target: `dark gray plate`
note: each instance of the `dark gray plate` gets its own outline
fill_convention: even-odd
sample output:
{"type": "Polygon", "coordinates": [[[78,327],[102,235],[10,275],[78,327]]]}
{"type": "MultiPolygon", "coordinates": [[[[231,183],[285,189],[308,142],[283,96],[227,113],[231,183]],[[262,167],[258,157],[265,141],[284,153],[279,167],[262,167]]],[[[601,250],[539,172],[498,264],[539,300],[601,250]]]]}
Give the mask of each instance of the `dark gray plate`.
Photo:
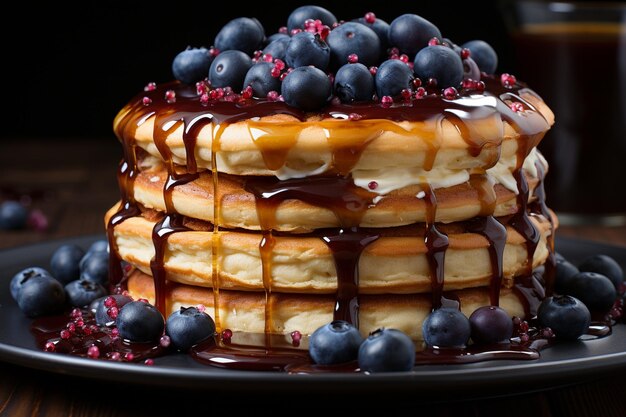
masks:
{"type": "MultiPolygon", "coordinates": [[[[104,237],[97,235],[21,247],[0,252],[0,360],[32,368],[68,375],[152,386],[218,390],[231,393],[252,390],[259,392],[280,390],[294,392],[325,391],[331,383],[335,393],[352,392],[403,395],[420,396],[431,399],[441,396],[460,395],[469,397],[503,395],[545,389],[562,385],[582,382],[591,378],[606,376],[613,372],[623,371],[626,367],[626,325],[615,325],[612,335],[601,339],[557,345],[543,351],[540,359],[533,361],[502,360],[460,365],[433,365],[417,366],[413,372],[376,374],[369,375],[356,373],[325,373],[310,375],[293,375],[284,373],[225,370],[203,365],[184,354],[171,355],[157,359],[152,367],[139,364],[114,363],[43,352],[36,348],[29,330],[30,320],[24,316],[10,296],[9,280],[18,271],[29,266],[41,266],[47,268],[50,255],[62,243],[76,243],[86,248],[93,241],[104,237]]],[[[626,248],[584,241],[561,238],[556,243],[557,250],[575,264],[590,254],[603,253],[613,257],[626,267],[626,248]]]]}

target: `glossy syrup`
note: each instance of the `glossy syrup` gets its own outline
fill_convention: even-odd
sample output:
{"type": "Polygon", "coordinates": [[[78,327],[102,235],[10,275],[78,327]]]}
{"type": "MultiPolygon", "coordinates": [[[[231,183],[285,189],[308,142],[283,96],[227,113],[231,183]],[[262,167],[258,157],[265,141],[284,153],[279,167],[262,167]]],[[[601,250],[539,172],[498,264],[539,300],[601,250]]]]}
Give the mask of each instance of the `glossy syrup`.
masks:
{"type": "MultiPolygon", "coordinates": [[[[196,137],[205,127],[211,130],[211,168],[214,188],[211,261],[215,319],[218,331],[222,330],[220,318],[220,208],[218,155],[221,150],[222,134],[228,125],[245,119],[252,137],[268,169],[275,170],[283,167],[299,133],[313,124],[325,131],[332,158],[328,172],[320,176],[279,181],[272,177],[245,177],[245,189],[254,194],[262,232],[259,246],[265,295],[265,335],[257,345],[245,347],[218,339],[195,348],[192,354],[196,359],[213,365],[243,369],[286,369],[290,364],[306,362],[306,354],[277,342],[272,325],[272,262],[276,239],[276,210],[285,201],[296,199],[331,210],[339,221],[341,228],[315,231],[315,235],[324,241],[334,257],[337,275],[334,317],[359,325],[359,261],[362,251],[385,232],[360,227],[360,220],[377,195],[354,185],[349,174],[370,142],[387,130],[406,135],[421,135],[429,146],[423,167],[427,171],[434,166],[440,146],[437,131],[449,122],[467,143],[470,156],[486,155],[495,164],[499,156],[505,121],[509,123],[519,135],[517,142],[517,165],[514,174],[519,192],[517,200],[518,211],[506,220],[525,239],[527,251],[526,275],[515,282],[514,290],[521,300],[529,317],[544,294],[542,282],[532,274],[533,257],[541,236],[530,217],[547,214],[542,186],[534,193],[539,203],[529,206],[529,188],[522,171],[522,163],[530,151],[538,144],[549,124],[521,94],[533,92],[521,85],[506,89],[494,77],[484,79],[488,89],[482,94],[462,90],[458,99],[450,100],[431,94],[420,100],[396,104],[388,108],[373,103],[349,105],[333,102],[320,112],[322,120],[309,121],[309,115],[282,103],[255,99],[201,103],[195,88],[173,82],[139,94],[122,112],[115,129],[124,149],[124,158],[118,174],[122,198],[119,210],[108,224],[108,230],[113,256],[111,276],[117,276],[115,263],[119,261],[113,231],[116,225],[141,212],[132,195],[133,181],[138,172],[135,137],[136,130],[157,113],[152,136],[168,170],[168,177],[163,192],[167,211],[152,231],[155,254],[151,264],[155,285],[157,306],[164,312],[167,295],[167,278],[164,266],[168,238],[178,231],[187,230],[173,208],[172,196],[177,186],[197,178],[196,137]],[[181,128],[185,147],[186,168],[177,166],[166,142],[167,135],[181,128]],[[434,121],[428,129],[424,123],[408,129],[398,123],[404,121],[434,121]],[[264,121],[263,116],[283,115],[288,119],[278,125],[264,121]],[[526,110],[522,116],[508,106],[512,101],[521,102],[526,110]],[[175,100],[164,100],[168,90],[174,91],[175,100]],[[149,99],[150,105],[144,105],[144,97],[149,99]]],[[[484,172],[474,172],[469,182],[481,199],[480,217],[464,223],[469,231],[483,235],[488,241],[492,275],[489,286],[490,303],[498,306],[503,277],[503,250],[507,238],[505,226],[492,216],[497,202],[493,186],[484,172]]],[[[449,243],[443,227],[436,223],[436,192],[425,182],[418,197],[425,200],[427,211],[426,223],[413,225],[413,234],[424,238],[431,278],[432,309],[445,305],[460,308],[459,298],[452,292],[445,292],[445,256],[449,243]]],[[[443,362],[459,363],[496,358],[500,356],[470,349],[452,354],[418,352],[418,363],[443,362]]],[[[513,346],[503,356],[532,360],[534,346],[513,346]]],[[[553,252],[553,241],[549,241],[549,249],[553,252]]],[[[552,279],[547,277],[548,289],[552,279]]]]}

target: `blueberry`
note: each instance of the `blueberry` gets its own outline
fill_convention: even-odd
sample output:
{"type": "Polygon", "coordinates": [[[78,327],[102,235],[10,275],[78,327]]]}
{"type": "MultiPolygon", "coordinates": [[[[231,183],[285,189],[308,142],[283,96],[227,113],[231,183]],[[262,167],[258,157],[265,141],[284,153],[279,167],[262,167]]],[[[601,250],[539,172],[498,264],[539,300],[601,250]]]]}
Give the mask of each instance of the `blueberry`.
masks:
{"type": "Polygon", "coordinates": [[[287,40],[287,42],[290,38],[290,36],[285,33],[282,33],[278,32],[273,34],[266,38],[266,46],[277,40],[287,40]]]}
{"type": "Polygon", "coordinates": [[[558,262],[564,261],[568,259],[565,258],[565,256],[558,252],[554,252],[555,261],[558,262]]]}
{"type": "Polygon", "coordinates": [[[371,100],[375,90],[374,78],[367,67],[360,63],[345,64],[338,70],[335,76],[334,87],[335,93],[343,103],[349,103],[355,101],[360,101],[371,100]]]}
{"type": "Polygon", "coordinates": [[[107,240],[97,240],[90,245],[79,263],[79,269],[82,270],[84,262],[90,257],[92,253],[97,252],[109,252],[109,246],[107,240]]]}
{"type": "Polygon", "coordinates": [[[87,309],[90,312],[95,316],[97,312],[98,307],[104,300],[108,296],[102,296],[91,301],[87,309]]]}
{"type": "Polygon", "coordinates": [[[412,90],[413,85],[414,75],[409,66],[400,60],[395,59],[391,59],[383,62],[379,67],[375,77],[375,81],[376,91],[379,98],[386,96],[397,97],[405,89],[412,90]]]}
{"type": "Polygon", "coordinates": [[[104,285],[108,284],[109,253],[104,251],[100,251],[98,252],[88,252],[84,255],[79,264],[80,270],[80,279],[95,282],[104,285]]]}
{"type": "Polygon", "coordinates": [[[193,84],[206,78],[211,64],[214,58],[214,57],[205,47],[197,48],[189,47],[176,55],[172,63],[172,72],[175,78],[185,84],[193,84]]]}
{"type": "Polygon", "coordinates": [[[89,247],[88,246],[87,253],[95,252],[99,252],[103,251],[108,252],[109,250],[109,245],[108,241],[104,239],[94,241],[89,247]]]}
{"type": "Polygon", "coordinates": [[[212,336],[215,331],[215,324],[212,318],[207,314],[194,307],[186,308],[182,306],[179,310],[174,312],[167,318],[165,330],[170,339],[173,346],[180,351],[187,351],[194,345],[212,336]]]}
{"type": "Polygon", "coordinates": [[[401,52],[413,57],[418,51],[427,46],[430,39],[434,37],[441,39],[441,32],[434,24],[418,15],[412,14],[404,14],[394,19],[390,25],[388,34],[390,45],[398,48],[401,52]]]}
{"type": "Polygon", "coordinates": [[[415,57],[414,64],[414,71],[417,77],[425,81],[431,78],[436,79],[438,88],[457,87],[462,80],[464,72],[463,63],[459,55],[450,48],[440,45],[435,45],[426,47],[419,51],[415,57]]]}
{"type": "Polygon", "coordinates": [[[332,92],[332,86],[330,81],[326,74],[317,68],[313,67],[299,67],[292,71],[284,78],[281,88],[281,93],[285,102],[289,105],[308,111],[318,110],[326,103],[332,92]]]}
{"type": "Polygon", "coordinates": [[[409,336],[400,330],[381,328],[371,333],[361,345],[358,352],[358,364],[361,371],[372,372],[383,372],[408,371],[413,368],[415,361],[416,346],[409,336]]]}
{"type": "Polygon", "coordinates": [[[27,226],[28,210],[23,205],[18,202],[9,200],[0,204],[0,230],[16,230],[23,229],[27,226]]]}
{"type": "Polygon", "coordinates": [[[276,39],[270,43],[263,49],[263,53],[271,55],[273,59],[280,59],[284,61],[285,59],[287,47],[292,39],[285,35],[285,37],[276,39]]]}
{"type": "Polygon", "coordinates": [[[93,301],[98,298],[105,296],[108,293],[104,286],[96,282],[85,280],[75,280],[65,285],[66,296],[71,306],[76,307],[86,307],[93,301]]]}
{"type": "Polygon", "coordinates": [[[578,269],[582,272],[595,272],[605,276],[612,281],[617,291],[621,291],[621,287],[624,280],[624,272],[620,265],[612,258],[603,254],[597,254],[589,257],[583,260],[583,262],[578,265],[578,269]]]}
{"type": "Polygon", "coordinates": [[[445,37],[443,38],[442,39],[442,44],[452,49],[459,54],[461,54],[462,50],[462,48],[457,44],[450,39],[445,37]]]}
{"type": "Polygon", "coordinates": [[[70,282],[80,278],[80,262],[86,252],[79,246],[75,244],[65,244],[58,247],[53,253],[50,260],[50,271],[53,277],[55,278],[64,285],[70,282]]]}
{"type": "Polygon", "coordinates": [[[381,19],[376,18],[373,23],[370,23],[363,17],[352,20],[368,27],[374,31],[377,35],[380,42],[380,46],[381,54],[379,59],[384,60],[386,56],[387,51],[389,47],[388,33],[390,25],[385,21],[381,19]]]}
{"type": "Polygon", "coordinates": [[[244,84],[243,82],[244,87],[251,86],[253,90],[253,96],[261,98],[265,98],[270,91],[280,91],[281,85],[280,79],[271,75],[274,64],[267,62],[259,62],[253,65],[248,71],[245,77],[244,84]]]}
{"type": "Polygon", "coordinates": [[[26,279],[22,284],[17,296],[17,303],[22,312],[29,317],[36,317],[60,312],[63,308],[65,303],[65,293],[62,284],[51,276],[37,274],[26,279]]]}
{"type": "MultiPolygon", "coordinates": [[[[119,314],[119,311],[123,306],[132,301],[132,298],[121,294],[113,294],[113,295],[102,297],[102,298],[95,307],[95,315],[96,323],[101,326],[110,325],[115,322],[115,317],[111,317],[110,313],[110,309],[113,307],[117,308],[119,314]],[[114,301],[111,305],[107,305],[107,300],[109,297],[114,301]]],[[[89,306],[92,308],[92,305],[89,306]]]]}
{"type": "Polygon", "coordinates": [[[614,285],[608,277],[594,272],[588,272],[584,271],[572,276],[563,290],[564,294],[570,295],[582,301],[591,312],[604,313],[609,311],[612,307],[617,297],[617,292],[614,285]]]}
{"type": "Polygon", "coordinates": [[[260,49],[265,38],[264,29],[262,25],[257,19],[245,17],[240,17],[232,20],[222,27],[216,36],[214,43],[215,48],[222,52],[230,50],[237,50],[249,55],[260,49]]]}
{"type": "Polygon", "coordinates": [[[236,50],[230,50],[218,54],[211,64],[209,71],[209,80],[214,88],[230,86],[233,90],[238,91],[242,89],[245,76],[247,72],[253,64],[251,58],[243,52],[236,50]]]}
{"type": "Polygon", "coordinates": [[[496,71],[498,63],[498,58],[496,52],[493,47],[483,40],[471,40],[463,44],[462,47],[470,50],[470,56],[478,66],[482,72],[489,74],[494,74],[496,71]]]}
{"type": "Polygon", "coordinates": [[[153,342],[158,340],[163,334],[165,326],[164,318],[157,308],[151,304],[143,301],[131,301],[123,306],[120,310],[115,322],[121,337],[132,342],[153,342]]]}
{"type": "Polygon", "coordinates": [[[537,317],[540,324],[545,327],[550,327],[553,331],[556,338],[567,340],[575,340],[587,332],[591,318],[590,312],[586,305],[580,300],[574,297],[567,295],[557,295],[544,299],[538,308],[537,317]]]}
{"type": "Polygon", "coordinates": [[[479,344],[488,344],[508,342],[513,332],[513,320],[506,311],[499,307],[495,306],[485,306],[477,308],[470,316],[469,319],[471,327],[471,338],[474,343],[479,344]]]}
{"type": "Polygon", "coordinates": [[[38,267],[30,267],[22,270],[13,276],[10,282],[10,292],[13,299],[17,301],[18,294],[22,286],[26,281],[32,277],[37,276],[45,276],[52,277],[50,273],[46,270],[42,268],[38,267]]]}
{"type": "Polygon", "coordinates": [[[463,79],[470,79],[478,82],[481,78],[481,73],[477,65],[472,58],[466,58],[462,60],[463,68],[463,79]]]}
{"type": "Polygon", "coordinates": [[[579,269],[573,264],[566,260],[558,261],[557,259],[555,268],[554,287],[554,291],[559,294],[565,294],[567,288],[572,277],[579,273],[579,269]]]}
{"type": "Polygon", "coordinates": [[[304,5],[306,6],[301,6],[293,10],[288,17],[287,27],[290,34],[293,29],[304,29],[304,22],[309,19],[316,20],[320,20],[325,25],[331,27],[337,22],[337,18],[328,10],[319,6],[313,5],[304,5]]]}
{"type": "Polygon", "coordinates": [[[422,332],[425,343],[430,346],[445,347],[465,347],[471,335],[471,328],[469,320],[463,313],[456,309],[446,308],[439,308],[428,315],[422,326],[422,332]]]}
{"type": "Polygon", "coordinates": [[[381,52],[380,42],[377,34],[370,28],[362,24],[355,22],[347,22],[332,30],[328,36],[326,41],[330,47],[331,61],[331,68],[337,69],[348,62],[348,57],[352,54],[356,54],[359,62],[369,67],[374,65],[378,62],[381,52]]]}
{"type": "Polygon", "coordinates": [[[346,321],[340,320],[335,320],[316,329],[311,335],[309,339],[309,353],[314,363],[322,365],[329,365],[343,363],[358,359],[357,358],[359,347],[363,341],[363,338],[356,327],[346,321]]]}
{"type": "Polygon", "coordinates": [[[303,66],[312,65],[324,71],[328,66],[331,52],[329,46],[319,35],[308,32],[300,32],[292,37],[286,49],[285,56],[286,63],[289,67],[296,68],[303,66]]]}

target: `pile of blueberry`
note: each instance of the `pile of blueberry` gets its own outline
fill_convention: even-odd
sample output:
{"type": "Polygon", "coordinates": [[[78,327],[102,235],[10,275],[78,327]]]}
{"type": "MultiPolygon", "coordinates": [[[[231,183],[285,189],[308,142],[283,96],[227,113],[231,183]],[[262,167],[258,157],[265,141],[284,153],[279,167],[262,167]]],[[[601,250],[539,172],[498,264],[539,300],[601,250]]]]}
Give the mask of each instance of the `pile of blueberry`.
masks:
{"type": "MultiPolygon", "coordinates": [[[[430,313],[423,323],[422,332],[426,346],[436,349],[463,349],[470,345],[491,347],[512,342],[513,335],[522,344],[529,342],[531,330],[535,337],[565,341],[577,340],[588,331],[593,316],[603,322],[611,323],[622,317],[624,289],[624,269],[612,258],[603,254],[590,256],[577,266],[557,254],[554,295],[544,299],[538,308],[535,328],[531,329],[528,323],[517,317],[511,317],[504,309],[494,306],[483,306],[474,311],[468,318],[459,309],[439,308],[430,313]]],[[[315,363],[321,365],[334,365],[356,360],[361,371],[372,372],[407,371],[414,367],[416,349],[412,340],[404,333],[395,329],[377,329],[364,340],[355,327],[345,321],[334,321],[317,329],[311,336],[309,342],[309,353],[315,363]]]]}
{"type": "MultiPolygon", "coordinates": [[[[48,269],[37,267],[25,268],[14,275],[10,282],[10,292],[23,313],[31,318],[64,314],[69,311],[71,319],[57,337],[45,345],[47,351],[57,351],[56,344],[81,344],[92,334],[105,334],[109,338],[117,338],[132,343],[157,343],[165,348],[170,347],[184,352],[193,345],[214,335],[215,327],[213,319],[205,313],[202,306],[183,308],[171,314],[166,321],[158,310],[144,299],[134,300],[125,292],[109,294],[109,253],[107,240],[100,240],[93,243],[86,251],[76,244],[65,244],[58,247],[51,256],[48,269]],[[87,316],[95,318],[95,324],[88,322],[87,316]]],[[[95,339],[93,346],[88,346],[85,355],[94,358],[100,357],[104,346],[99,346],[100,341],[95,339]]],[[[118,352],[109,351],[106,358],[116,360],[123,359],[118,352]]]]}
{"type": "Polygon", "coordinates": [[[175,78],[185,84],[196,84],[201,102],[205,104],[213,100],[267,99],[272,101],[279,100],[305,111],[316,111],[333,99],[346,103],[375,101],[386,107],[398,101],[407,102],[423,98],[428,94],[440,94],[449,99],[455,98],[460,88],[482,91],[485,87],[480,73],[495,74],[498,62],[497,54],[487,42],[473,39],[460,45],[443,36],[433,23],[415,14],[404,14],[387,23],[370,12],[361,17],[349,21],[339,20],[327,9],[313,5],[297,7],[288,17],[286,25],[267,37],[261,22],[254,18],[241,17],[231,20],[218,32],[211,47],[188,47],[175,56],[172,63],[172,71],[175,78]]]}
{"type": "Polygon", "coordinates": [[[29,317],[36,317],[60,312],[68,305],[80,307],[87,305],[96,298],[109,294],[105,287],[108,283],[108,243],[103,240],[94,242],[86,251],[77,245],[67,244],[59,246],[51,256],[48,269],[41,267],[29,267],[18,272],[12,279],[10,283],[10,292],[22,311],[29,317]]]}

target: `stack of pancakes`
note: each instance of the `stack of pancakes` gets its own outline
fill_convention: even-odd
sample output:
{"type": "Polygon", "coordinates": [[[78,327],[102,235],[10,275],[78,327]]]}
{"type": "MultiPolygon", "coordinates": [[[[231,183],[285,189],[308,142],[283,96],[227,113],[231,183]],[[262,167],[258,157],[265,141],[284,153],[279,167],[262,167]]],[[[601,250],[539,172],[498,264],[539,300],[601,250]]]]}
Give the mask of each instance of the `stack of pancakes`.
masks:
{"type": "Polygon", "coordinates": [[[487,78],[485,92],[462,91],[454,101],[435,95],[387,107],[377,103],[347,105],[334,103],[316,113],[305,113],[278,101],[252,99],[201,101],[195,87],[175,82],[146,89],[127,104],[115,118],[114,129],[125,150],[118,173],[122,199],[105,214],[112,255],[111,269],[113,282],[124,284],[133,297],[150,299],[166,315],[182,306],[206,305],[219,330],[284,334],[298,331],[305,335],[336,318],[351,321],[366,335],[379,327],[398,328],[420,341],[423,320],[432,309],[444,306],[459,307],[468,317],[478,306],[499,305],[512,316],[532,316],[533,308],[551,282],[531,273],[552,258],[555,219],[545,204],[542,182],[548,166],[536,147],[553,122],[553,114],[540,97],[522,85],[504,87],[497,78],[487,78]],[[119,261],[130,264],[132,268],[122,268],[119,261]]]}

